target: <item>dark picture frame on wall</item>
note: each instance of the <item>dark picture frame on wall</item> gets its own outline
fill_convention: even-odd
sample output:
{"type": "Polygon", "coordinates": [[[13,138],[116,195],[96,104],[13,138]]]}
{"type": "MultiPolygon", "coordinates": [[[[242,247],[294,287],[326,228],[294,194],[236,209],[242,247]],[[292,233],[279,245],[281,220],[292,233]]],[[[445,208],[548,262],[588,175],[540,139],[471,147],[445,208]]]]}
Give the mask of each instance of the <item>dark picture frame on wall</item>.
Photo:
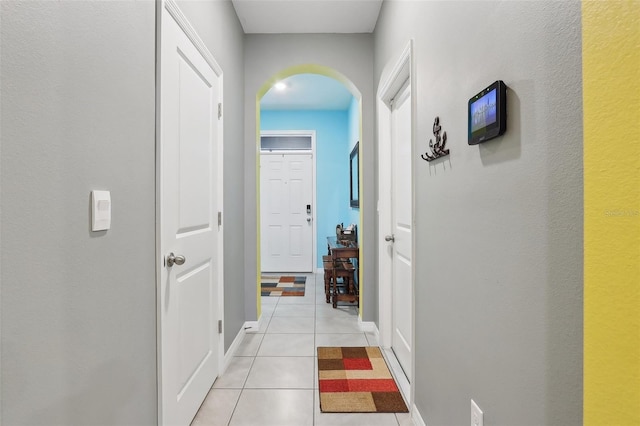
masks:
{"type": "Polygon", "coordinates": [[[355,145],[353,149],[350,154],[350,206],[353,208],[359,208],[359,140],[355,145]]]}

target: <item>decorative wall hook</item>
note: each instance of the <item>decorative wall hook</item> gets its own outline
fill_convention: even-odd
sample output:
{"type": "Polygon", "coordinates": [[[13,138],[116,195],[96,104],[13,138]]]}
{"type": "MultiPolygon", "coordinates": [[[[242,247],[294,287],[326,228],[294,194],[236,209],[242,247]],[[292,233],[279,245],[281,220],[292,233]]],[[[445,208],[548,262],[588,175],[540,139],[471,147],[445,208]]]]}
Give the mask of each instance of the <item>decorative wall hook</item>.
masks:
{"type": "Polygon", "coordinates": [[[441,128],[439,121],[439,117],[436,116],[434,120],[433,129],[433,133],[435,137],[435,143],[430,138],[429,145],[432,153],[431,155],[427,152],[421,155],[422,158],[427,161],[430,162],[436,159],[450,154],[449,149],[445,149],[446,142],[447,138],[446,132],[443,132],[442,136],[440,136],[441,128]]]}

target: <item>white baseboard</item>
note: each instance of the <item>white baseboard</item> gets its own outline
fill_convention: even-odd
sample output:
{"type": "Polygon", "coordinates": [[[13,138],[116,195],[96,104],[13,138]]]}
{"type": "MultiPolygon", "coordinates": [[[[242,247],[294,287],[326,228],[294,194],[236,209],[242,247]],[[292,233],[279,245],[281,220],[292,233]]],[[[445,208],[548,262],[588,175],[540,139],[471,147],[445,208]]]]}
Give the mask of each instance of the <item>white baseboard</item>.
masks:
{"type": "Polygon", "coordinates": [[[265,316],[261,315],[259,319],[256,321],[246,321],[244,325],[244,328],[247,333],[258,333],[263,323],[265,316]]]}
{"type": "Polygon", "coordinates": [[[243,327],[246,333],[257,333],[260,327],[262,316],[261,316],[260,320],[256,321],[246,321],[243,327]]]}
{"type": "Polygon", "coordinates": [[[389,368],[391,373],[395,380],[402,394],[408,407],[410,405],[411,397],[411,386],[404,372],[391,348],[381,346],[381,350],[389,368]]]}
{"type": "Polygon", "coordinates": [[[416,426],[426,426],[426,424],[422,417],[414,403],[411,412],[411,417],[415,425],[416,426]]]}
{"type": "MultiPolygon", "coordinates": [[[[408,406],[409,404],[410,385],[391,349],[381,347],[385,359],[390,368],[391,372],[403,395],[408,406]]],[[[378,329],[375,323],[376,322],[362,321],[360,317],[358,320],[361,327],[366,332],[374,334],[377,341],[379,342],[380,338],[378,329]]],[[[414,422],[415,426],[426,426],[417,408],[414,404],[411,410],[411,417],[414,422]]]]}
{"type": "Polygon", "coordinates": [[[244,328],[243,326],[238,332],[231,345],[225,354],[221,370],[218,375],[221,376],[226,370],[238,349],[243,340],[246,333],[245,329],[246,323],[244,328]]]}
{"type": "Polygon", "coordinates": [[[375,334],[376,337],[379,341],[379,332],[375,322],[371,321],[363,321],[359,316],[358,320],[359,324],[361,327],[365,332],[369,332],[375,334]]]}
{"type": "Polygon", "coordinates": [[[222,375],[235,355],[246,334],[249,333],[257,333],[260,328],[263,316],[257,321],[246,321],[243,326],[239,331],[231,345],[229,349],[225,354],[223,363],[222,368],[219,375],[222,375]]]}

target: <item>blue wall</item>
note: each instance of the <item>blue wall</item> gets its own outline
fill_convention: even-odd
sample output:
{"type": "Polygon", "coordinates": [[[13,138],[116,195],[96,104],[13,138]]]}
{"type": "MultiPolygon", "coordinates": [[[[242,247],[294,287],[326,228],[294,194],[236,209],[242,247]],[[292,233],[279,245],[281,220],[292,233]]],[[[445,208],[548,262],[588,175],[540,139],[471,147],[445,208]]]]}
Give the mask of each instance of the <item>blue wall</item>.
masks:
{"type": "Polygon", "coordinates": [[[263,110],[260,117],[261,130],[316,130],[316,186],[317,204],[316,208],[317,250],[317,267],[322,269],[322,255],[327,253],[326,237],[335,235],[335,227],[337,223],[347,224],[353,222],[349,202],[349,154],[354,143],[350,142],[349,131],[349,111],[317,110],[307,110],[275,111],[263,110]]]}

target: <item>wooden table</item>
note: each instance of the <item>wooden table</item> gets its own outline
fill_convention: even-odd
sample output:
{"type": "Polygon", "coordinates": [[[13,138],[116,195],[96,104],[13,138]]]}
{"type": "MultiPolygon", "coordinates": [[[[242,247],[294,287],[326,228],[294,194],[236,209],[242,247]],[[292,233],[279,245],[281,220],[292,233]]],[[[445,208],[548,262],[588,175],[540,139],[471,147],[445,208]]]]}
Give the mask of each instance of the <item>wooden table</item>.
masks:
{"type": "Polygon", "coordinates": [[[331,292],[333,307],[336,308],[338,301],[344,301],[359,304],[359,283],[355,283],[358,271],[359,248],[356,242],[345,240],[338,240],[336,236],[327,237],[328,253],[331,257],[332,263],[332,277],[331,292]],[[342,277],[345,282],[344,291],[340,292],[337,283],[337,277],[342,277]]]}

